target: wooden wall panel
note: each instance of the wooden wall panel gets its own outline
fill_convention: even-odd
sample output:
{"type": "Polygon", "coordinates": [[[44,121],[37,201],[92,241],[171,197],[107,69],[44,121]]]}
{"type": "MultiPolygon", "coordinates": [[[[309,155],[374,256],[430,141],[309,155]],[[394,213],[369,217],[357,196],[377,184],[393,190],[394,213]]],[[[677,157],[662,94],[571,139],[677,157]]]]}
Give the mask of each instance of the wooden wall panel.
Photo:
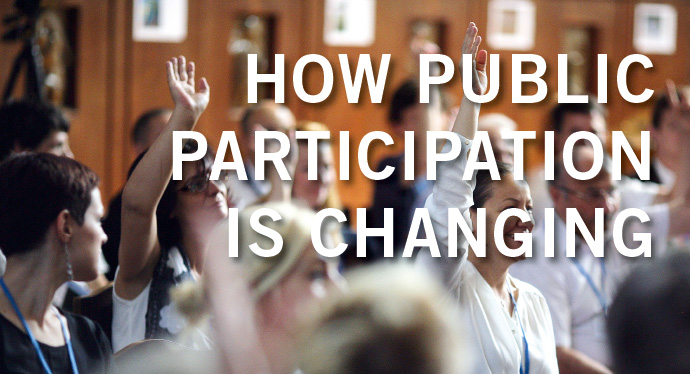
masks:
{"type": "MultiPolygon", "coordinates": [[[[350,130],[353,148],[365,133],[375,130],[390,131],[386,119],[387,106],[396,86],[407,77],[409,27],[413,20],[424,19],[445,24],[445,43],[443,52],[457,62],[460,57],[460,46],[467,23],[473,19],[485,33],[488,0],[376,0],[376,38],[373,45],[363,48],[326,46],[323,41],[324,0],[189,0],[188,38],[182,43],[142,43],[133,41],[131,24],[132,0],[55,0],[58,6],[78,7],[79,11],[78,105],[73,117],[72,145],[77,158],[95,169],[102,176],[104,194],[107,199],[123,185],[127,169],[133,157],[129,136],[133,122],[140,113],[153,107],[172,105],[166,85],[164,63],[170,56],[184,54],[198,63],[200,75],[208,77],[212,91],[211,103],[198,126],[215,149],[222,130],[237,130],[237,124],[230,116],[231,59],[227,49],[233,19],[251,13],[276,17],[276,53],[285,53],[286,101],[298,118],[320,121],[329,125],[333,133],[350,130]],[[368,93],[362,93],[360,104],[347,104],[338,57],[342,53],[348,54],[351,66],[357,62],[359,54],[369,53],[377,68],[382,54],[391,53],[392,59],[382,104],[371,104],[368,93]],[[329,100],[320,104],[305,104],[298,99],[292,86],[292,71],[299,57],[310,53],[323,54],[331,63],[335,73],[334,89],[329,100]]],[[[543,130],[550,107],[556,101],[557,83],[556,60],[562,44],[563,26],[585,26],[597,29],[596,52],[608,54],[610,124],[613,129],[643,125],[651,104],[632,105],[622,100],[615,87],[615,74],[620,59],[634,52],[632,45],[634,5],[636,0],[534,0],[537,12],[536,48],[527,52],[544,56],[548,66],[545,78],[549,88],[548,98],[541,104],[511,104],[511,51],[489,51],[501,55],[501,85],[498,99],[483,106],[483,112],[502,112],[517,120],[521,130],[543,130]]],[[[633,69],[629,81],[632,90],[639,93],[643,88],[660,89],[666,77],[688,84],[688,67],[690,63],[690,4],[683,0],[660,1],[673,4],[679,13],[678,50],[673,56],[650,55],[654,69],[633,69]]],[[[351,208],[369,205],[372,183],[362,176],[352,158],[351,181],[339,184],[345,204],[351,208]]],[[[12,60],[19,47],[0,43],[0,84],[4,87],[12,60]]],[[[317,92],[321,87],[321,75],[314,69],[307,71],[305,86],[308,92],[317,92]]],[[[530,142],[527,148],[529,165],[539,164],[541,158],[539,142],[530,142]]],[[[370,156],[373,165],[384,155],[400,149],[398,145],[392,147],[375,147],[370,156]]],[[[460,81],[457,75],[446,88],[460,98],[460,81]]],[[[0,14],[9,14],[12,1],[0,2],[0,14]]]]}
{"type": "MultiPolygon", "coordinates": [[[[329,99],[323,103],[306,105],[302,112],[305,118],[322,122],[329,126],[334,137],[341,131],[349,131],[351,139],[350,152],[350,180],[340,183],[339,188],[345,203],[352,208],[369,206],[373,183],[364,177],[357,165],[357,147],[361,139],[366,133],[377,130],[391,133],[387,118],[388,105],[397,86],[410,77],[408,70],[410,59],[409,45],[410,39],[410,27],[415,20],[422,19],[446,24],[446,46],[449,51],[442,51],[452,56],[460,56],[454,51],[459,49],[468,20],[466,1],[447,1],[437,0],[420,3],[410,2],[403,5],[397,0],[377,0],[376,5],[376,26],[374,44],[368,47],[334,47],[325,45],[322,37],[324,2],[316,2],[314,16],[319,18],[312,23],[314,31],[308,34],[310,49],[304,53],[317,53],[326,57],[330,62],[334,71],[334,87],[329,99]],[[353,72],[361,54],[370,54],[374,67],[377,72],[383,54],[391,54],[391,60],[385,87],[382,103],[373,104],[364,82],[359,104],[348,104],[345,92],[338,54],[347,54],[351,70],[353,72]]],[[[381,157],[401,150],[402,139],[395,139],[396,145],[386,147],[379,143],[373,146],[369,158],[371,166],[375,167],[381,157]]],[[[323,84],[318,79],[307,84],[309,92],[318,92],[323,84]]],[[[449,89],[457,91],[458,84],[449,85],[449,89]]],[[[336,152],[340,149],[336,144],[336,152]]]]}

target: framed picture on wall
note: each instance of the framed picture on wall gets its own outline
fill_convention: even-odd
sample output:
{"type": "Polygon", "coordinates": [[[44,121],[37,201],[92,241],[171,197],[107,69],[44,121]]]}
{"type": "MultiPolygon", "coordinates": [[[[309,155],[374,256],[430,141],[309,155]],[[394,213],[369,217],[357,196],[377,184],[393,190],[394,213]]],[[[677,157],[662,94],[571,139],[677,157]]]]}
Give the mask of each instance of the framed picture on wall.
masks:
{"type": "Polygon", "coordinates": [[[376,0],[325,0],[324,29],[324,44],[331,46],[357,46],[362,47],[372,45],[375,38],[375,24],[376,0]]]}
{"type": "Polygon", "coordinates": [[[532,49],[534,46],[535,30],[535,4],[530,0],[491,0],[488,5],[487,37],[487,41],[490,47],[499,50],[510,50],[523,51],[532,49]]]}
{"type": "Polygon", "coordinates": [[[175,43],[185,41],[187,34],[187,0],[133,0],[133,37],[134,41],[145,42],[164,42],[175,43]]]}
{"type": "MultiPolygon", "coordinates": [[[[248,74],[249,68],[248,55],[257,54],[257,73],[262,74],[271,74],[275,73],[274,59],[272,57],[275,53],[275,29],[276,19],[275,15],[257,14],[246,14],[235,17],[227,46],[227,51],[230,56],[231,71],[230,92],[230,119],[234,121],[240,121],[248,102],[248,74]]],[[[275,97],[274,85],[259,84],[257,88],[257,98],[261,100],[275,97]]]]}
{"type": "Polygon", "coordinates": [[[409,28],[409,55],[407,65],[408,72],[412,75],[419,75],[419,54],[436,54],[443,53],[445,42],[445,33],[446,25],[441,21],[436,21],[430,20],[418,19],[413,20],[409,28]]]}
{"type": "Polygon", "coordinates": [[[633,41],[634,48],[640,53],[670,55],[675,53],[676,49],[677,27],[677,11],[673,6],[668,4],[646,3],[640,3],[635,6],[635,15],[633,41]]]}

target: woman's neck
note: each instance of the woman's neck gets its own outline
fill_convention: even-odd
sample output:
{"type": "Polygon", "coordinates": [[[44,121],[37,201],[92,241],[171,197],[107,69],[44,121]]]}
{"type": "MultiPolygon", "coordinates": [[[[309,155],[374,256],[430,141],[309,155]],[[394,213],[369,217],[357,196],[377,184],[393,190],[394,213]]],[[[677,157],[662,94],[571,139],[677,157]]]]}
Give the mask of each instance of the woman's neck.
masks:
{"type": "Polygon", "coordinates": [[[296,363],[294,359],[294,341],[287,337],[284,331],[272,331],[270,328],[264,327],[260,329],[260,341],[262,346],[272,373],[281,373],[286,374],[293,373],[296,368],[296,363]]]}
{"type": "Polygon", "coordinates": [[[509,264],[503,264],[502,262],[493,260],[489,257],[480,258],[475,256],[473,251],[470,251],[468,259],[475,267],[496,294],[501,300],[503,300],[509,297],[507,289],[507,277],[509,264]]]}
{"type": "Polygon", "coordinates": [[[181,244],[190,263],[191,269],[199,275],[203,273],[203,269],[210,242],[215,230],[219,227],[223,220],[213,220],[209,219],[205,220],[188,217],[188,221],[180,218],[180,227],[182,227],[181,244]]]}
{"type": "MultiPolygon", "coordinates": [[[[60,285],[67,281],[66,265],[60,262],[56,256],[46,256],[43,250],[35,250],[30,253],[22,255],[15,255],[7,259],[7,269],[3,278],[23,317],[28,321],[36,321],[38,325],[42,326],[49,311],[55,292],[60,285]]],[[[7,296],[3,294],[0,303],[0,307],[4,315],[14,315],[15,313],[7,296]]]]}
{"type": "Polygon", "coordinates": [[[209,236],[210,235],[198,232],[189,231],[183,232],[181,244],[189,261],[191,269],[190,270],[200,275],[203,271],[204,263],[209,243],[209,236]]]}

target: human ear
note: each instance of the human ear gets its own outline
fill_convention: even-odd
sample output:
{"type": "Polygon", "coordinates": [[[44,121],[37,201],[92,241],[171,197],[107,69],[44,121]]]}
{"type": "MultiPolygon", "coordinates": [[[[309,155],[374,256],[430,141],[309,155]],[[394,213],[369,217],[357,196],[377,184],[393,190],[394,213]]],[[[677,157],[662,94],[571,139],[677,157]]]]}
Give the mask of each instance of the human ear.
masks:
{"type": "Polygon", "coordinates": [[[554,204],[554,205],[558,205],[557,203],[559,202],[562,196],[562,191],[561,191],[553,185],[549,185],[548,190],[549,188],[549,194],[554,204]]]}
{"type": "Polygon", "coordinates": [[[475,208],[470,208],[470,215],[472,226],[472,230],[475,235],[476,235],[477,221],[477,212],[475,208]]]}
{"type": "Polygon", "coordinates": [[[56,219],[56,223],[57,233],[59,240],[63,243],[68,243],[73,235],[74,227],[75,223],[70,213],[67,209],[63,209],[58,215],[56,219]]]}

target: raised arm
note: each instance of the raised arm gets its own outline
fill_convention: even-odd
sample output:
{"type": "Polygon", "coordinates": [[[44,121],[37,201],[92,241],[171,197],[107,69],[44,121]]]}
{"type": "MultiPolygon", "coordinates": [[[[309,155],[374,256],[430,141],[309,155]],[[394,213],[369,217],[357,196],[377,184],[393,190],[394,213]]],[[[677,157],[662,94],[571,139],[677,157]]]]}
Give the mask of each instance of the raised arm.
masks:
{"type": "Polygon", "coordinates": [[[229,225],[227,220],[215,230],[211,239],[202,282],[212,314],[218,353],[222,372],[232,374],[248,374],[269,373],[270,369],[267,358],[260,341],[257,324],[255,318],[255,305],[252,295],[251,287],[240,265],[233,259],[228,257],[228,235],[229,225]],[[232,300],[232,306],[228,305],[228,300],[232,300]]]}
{"type": "MultiPolygon", "coordinates": [[[[486,72],[487,51],[478,49],[482,39],[478,34],[478,28],[474,23],[470,23],[466,32],[462,48],[463,55],[468,54],[472,55],[472,86],[474,93],[480,95],[485,93],[488,83],[486,72]]],[[[465,94],[463,94],[460,109],[453,126],[452,131],[458,133],[468,139],[473,139],[476,132],[478,120],[480,105],[469,100],[465,94]]],[[[459,67],[462,74],[462,59],[459,67]]]]}
{"type": "Polygon", "coordinates": [[[171,177],[172,171],[172,147],[173,131],[188,131],[193,129],[199,117],[209,103],[209,87],[204,77],[201,79],[198,92],[195,88],[195,67],[193,63],[186,64],[185,57],[170,59],[166,64],[168,85],[175,104],[174,110],[166,128],[159,136],[134,170],[123,191],[122,198],[122,232],[119,253],[120,267],[116,281],[118,296],[130,299],[136,297],[146,286],[151,278],[156,263],[160,254],[160,244],[157,237],[156,209],[171,177]]]}
{"type": "MultiPolygon", "coordinates": [[[[467,223],[471,224],[469,210],[473,202],[472,197],[474,186],[474,180],[462,180],[472,139],[476,131],[480,105],[471,102],[464,96],[453,130],[461,140],[460,144],[461,148],[460,155],[451,161],[443,162],[438,164],[438,178],[434,186],[433,192],[426,203],[434,229],[434,234],[438,243],[442,261],[429,263],[423,254],[420,260],[423,266],[432,268],[433,272],[440,275],[441,280],[448,286],[453,286],[455,276],[467,257],[467,241],[460,233],[457,238],[457,245],[458,251],[457,258],[448,258],[449,238],[449,230],[458,228],[448,228],[449,209],[459,209],[467,223]]],[[[473,84],[476,93],[481,93],[486,87],[487,80],[484,71],[486,52],[477,53],[478,48],[481,38],[477,36],[477,28],[472,22],[468,27],[463,45],[463,53],[470,53],[473,57],[473,84]],[[477,57],[483,57],[482,61],[477,61],[477,57]]],[[[442,152],[449,152],[451,148],[451,142],[447,142],[442,152]]]]}
{"type": "MultiPolygon", "coordinates": [[[[687,234],[690,230],[690,147],[681,147],[680,153],[682,162],[681,162],[677,172],[676,181],[671,194],[671,200],[669,203],[669,215],[674,218],[669,220],[669,237],[673,237],[687,234]]],[[[667,84],[667,93],[670,105],[667,114],[670,119],[669,123],[673,126],[679,137],[684,138],[690,133],[690,93],[683,91],[679,97],[675,84],[670,81],[667,84]]]]}

